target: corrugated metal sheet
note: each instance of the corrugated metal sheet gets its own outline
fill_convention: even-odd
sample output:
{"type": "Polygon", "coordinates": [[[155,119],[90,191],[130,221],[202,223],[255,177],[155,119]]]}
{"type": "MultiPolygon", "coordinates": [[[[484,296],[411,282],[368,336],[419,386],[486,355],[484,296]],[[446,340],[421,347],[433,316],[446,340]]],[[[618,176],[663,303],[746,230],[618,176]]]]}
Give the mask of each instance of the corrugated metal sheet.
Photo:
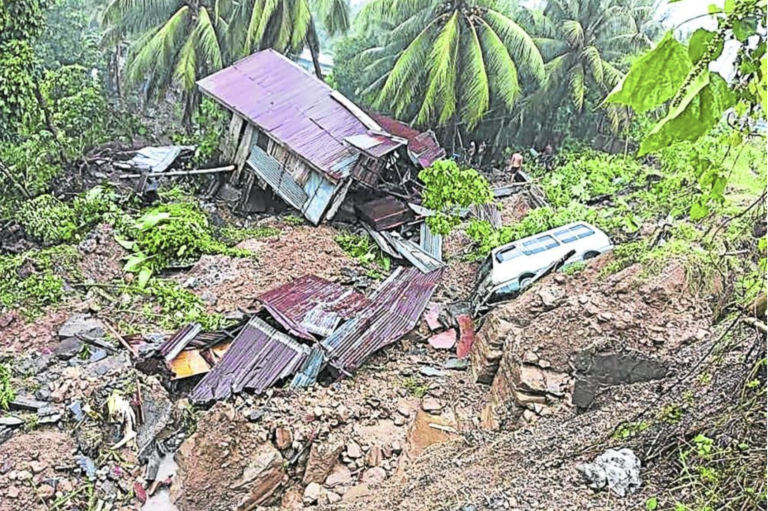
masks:
{"type": "Polygon", "coordinates": [[[445,158],[446,152],[439,144],[433,132],[429,131],[425,132],[421,132],[401,122],[381,114],[371,113],[371,117],[388,133],[396,137],[406,139],[409,156],[418,164],[424,168],[428,167],[437,160],[445,158]]]}
{"type": "Polygon", "coordinates": [[[380,233],[394,249],[417,268],[424,273],[429,273],[439,269],[445,266],[443,262],[433,256],[411,241],[401,238],[396,232],[383,232],[380,233]]]}
{"type": "Polygon", "coordinates": [[[287,202],[298,210],[302,210],[306,203],[308,198],[306,193],[287,171],[285,171],[277,160],[269,155],[259,147],[254,145],[247,162],[262,179],[272,187],[275,192],[287,202]]]}
{"type": "Polygon", "coordinates": [[[320,344],[315,344],[310,351],[310,353],[301,368],[294,377],[291,383],[291,388],[299,388],[312,386],[316,382],[320,372],[325,364],[325,359],[323,349],[320,344]]]}
{"type": "Polygon", "coordinates": [[[485,204],[472,206],[473,212],[479,219],[488,221],[496,230],[502,226],[502,220],[499,208],[496,203],[485,204]]]}
{"type": "Polygon", "coordinates": [[[396,341],[414,328],[438,284],[442,270],[424,274],[413,268],[400,267],[381,285],[371,297],[372,303],[322,342],[331,365],[342,373],[349,373],[357,369],[366,358],[380,349],[396,341]]]}
{"type": "Polygon", "coordinates": [[[171,337],[162,343],[159,348],[159,352],[164,358],[168,362],[174,359],[200,332],[202,328],[200,324],[196,323],[190,323],[184,327],[171,337]]]}
{"type": "Polygon", "coordinates": [[[355,291],[313,275],[306,275],[289,283],[269,291],[257,297],[269,313],[293,335],[310,340],[314,340],[313,334],[324,336],[330,335],[342,319],[349,319],[366,306],[370,304],[370,300],[363,295],[355,291]]]}
{"type": "Polygon", "coordinates": [[[346,137],[367,134],[369,130],[362,121],[339,101],[332,97],[333,90],[326,84],[274,50],[265,50],[240,60],[231,66],[199,81],[198,85],[203,92],[228,108],[238,113],[263,130],[276,140],[334,179],[341,179],[349,175],[359,154],[357,149],[344,141],[346,137]]]}
{"type": "Polygon", "coordinates": [[[324,213],[327,209],[338,186],[323,178],[320,173],[311,172],[309,177],[304,187],[304,190],[308,197],[307,201],[302,212],[309,221],[316,225],[319,223],[324,213]]]}
{"type": "Polygon", "coordinates": [[[194,403],[206,403],[229,398],[233,393],[238,393],[245,389],[253,390],[257,395],[280,380],[292,375],[303,363],[309,354],[309,348],[296,342],[288,336],[279,332],[257,317],[253,317],[243,329],[221,360],[198,384],[189,396],[194,403]]]}
{"type": "Polygon", "coordinates": [[[420,231],[420,247],[426,252],[439,261],[442,261],[442,236],[439,234],[433,234],[426,222],[421,224],[420,231]]]}
{"type": "Polygon", "coordinates": [[[151,172],[162,172],[172,165],[181,153],[194,150],[195,146],[162,146],[158,147],[145,147],[137,151],[136,155],[125,163],[136,169],[151,172]]]}

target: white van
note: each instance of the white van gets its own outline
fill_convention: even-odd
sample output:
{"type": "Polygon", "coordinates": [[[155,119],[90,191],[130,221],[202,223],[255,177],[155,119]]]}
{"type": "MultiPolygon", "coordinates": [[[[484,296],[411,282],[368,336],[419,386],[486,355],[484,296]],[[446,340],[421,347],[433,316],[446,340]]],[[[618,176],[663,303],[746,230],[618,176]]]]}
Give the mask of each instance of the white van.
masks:
{"type": "Polygon", "coordinates": [[[556,266],[563,267],[581,261],[585,261],[613,249],[613,244],[608,236],[598,228],[584,222],[575,222],[536,235],[521,239],[494,249],[484,261],[479,269],[473,303],[476,312],[486,304],[496,303],[515,296],[539,277],[556,266]]]}

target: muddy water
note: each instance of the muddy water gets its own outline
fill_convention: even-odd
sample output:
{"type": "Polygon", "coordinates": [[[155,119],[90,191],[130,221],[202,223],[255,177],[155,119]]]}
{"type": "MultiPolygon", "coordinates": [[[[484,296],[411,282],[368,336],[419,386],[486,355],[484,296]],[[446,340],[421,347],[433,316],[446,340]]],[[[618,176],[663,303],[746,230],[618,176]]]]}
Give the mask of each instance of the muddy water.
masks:
{"type": "MultiPolygon", "coordinates": [[[[169,489],[163,488],[147,499],[147,502],[141,507],[142,511],[180,511],[171,500],[169,489]]],[[[158,470],[157,479],[162,480],[166,479],[175,475],[178,467],[173,457],[173,454],[167,454],[162,459],[158,470]]]]}

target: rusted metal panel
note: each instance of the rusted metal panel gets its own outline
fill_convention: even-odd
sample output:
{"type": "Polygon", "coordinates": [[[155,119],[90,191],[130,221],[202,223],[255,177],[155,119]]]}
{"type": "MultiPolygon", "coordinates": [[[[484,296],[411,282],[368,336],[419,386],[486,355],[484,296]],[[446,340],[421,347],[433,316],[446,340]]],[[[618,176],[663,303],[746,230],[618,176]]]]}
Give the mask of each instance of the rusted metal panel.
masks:
{"type": "Polygon", "coordinates": [[[272,137],[321,171],[336,179],[347,178],[360,151],[343,140],[347,137],[367,134],[369,130],[365,123],[340,101],[333,96],[334,91],[326,84],[274,50],[264,50],[243,59],[230,66],[199,81],[198,85],[203,92],[227,108],[241,115],[265,131],[272,137]]]}
{"type": "Polygon", "coordinates": [[[396,341],[415,327],[436,288],[443,270],[424,274],[413,268],[400,267],[386,280],[380,286],[371,297],[373,302],[322,342],[330,365],[346,375],[357,369],[366,358],[382,348],[396,341]]]}
{"type": "Polygon", "coordinates": [[[476,205],[472,207],[474,214],[481,220],[488,221],[495,229],[499,229],[502,225],[502,219],[497,203],[490,203],[488,204],[476,205]]]}
{"type": "Polygon", "coordinates": [[[431,166],[436,160],[445,158],[446,152],[439,144],[434,133],[430,131],[425,132],[421,132],[401,122],[381,114],[374,113],[370,116],[381,126],[383,130],[396,137],[406,139],[409,156],[416,164],[424,168],[431,166]]]}
{"type": "Polygon", "coordinates": [[[388,230],[408,222],[413,218],[413,213],[407,204],[393,197],[389,196],[373,200],[361,205],[357,206],[357,210],[362,219],[377,231],[388,230]]]}
{"type": "Polygon", "coordinates": [[[300,388],[312,386],[316,382],[320,372],[325,364],[325,359],[323,349],[320,344],[315,344],[310,351],[310,353],[300,369],[293,378],[291,385],[292,388],[300,388]]]}
{"type": "Polygon", "coordinates": [[[255,170],[256,174],[269,184],[276,193],[292,206],[301,211],[308,198],[307,195],[301,187],[276,159],[264,152],[261,148],[254,146],[247,163],[255,170]]]}
{"type": "Polygon", "coordinates": [[[205,403],[229,398],[233,393],[239,393],[246,388],[259,394],[277,382],[293,374],[303,363],[309,353],[309,347],[300,344],[286,335],[279,332],[257,317],[253,317],[239,334],[221,360],[198,384],[189,396],[192,401],[198,403],[205,403]]]}
{"type": "Polygon", "coordinates": [[[206,373],[210,371],[211,367],[202,354],[202,350],[198,349],[194,349],[184,351],[167,363],[174,375],[173,380],[182,379],[206,373]]]}
{"type": "Polygon", "coordinates": [[[316,335],[323,336],[330,335],[342,319],[349,319],[370,303],[369,299],[355,291],[313,275],[307,275],[260,295],[256,298],[274,318],[292,334],[305,339],[314,340],[316,335]]]}
{"type": "Polygon", "coordinates": [[[177,332],[176,334],[162,343],[159,348],[159,351],[166,361],[171,361],[199,334],[202,329],[201,325],[197,323],[190,323],[177,332]]]}

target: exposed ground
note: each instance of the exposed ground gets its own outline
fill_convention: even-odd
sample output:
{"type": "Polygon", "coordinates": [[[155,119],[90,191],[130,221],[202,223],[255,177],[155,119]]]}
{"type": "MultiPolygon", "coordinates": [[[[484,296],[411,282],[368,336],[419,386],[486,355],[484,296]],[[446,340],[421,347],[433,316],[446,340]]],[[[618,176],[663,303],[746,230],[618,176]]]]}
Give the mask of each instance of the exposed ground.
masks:
{"type": "MultiPolygon", "coordinates": [[[[402,340],[370,358],[353,377],[335,381],[324,375],[318,385],[306,390],[271,389],[261,396],[244,395],[206,410],[192,408],[185,398],[195,381],[170,382],[168,371],[135,363],[110,330],[171,333],[142,312],[141,302],[122,291],[124,250],[101,225],[80,245],[79,269],[90,286],[72,289],[79,297],[30,319],[12,312],[0,321],[0,348],[13,359],[18,396],[42,402],[43,412],[16,409],[3,416],[21,418],[25,425],[0,427],[0,509],[139,509],[149,496],[148,510],[196,510],[336,508],[362,510],[641,509],[654,497],[670,508],[677,497],[667,491],[680,472],[674,441],[688,441],[716,416],[740,392],[765,340],[752,329],[727,323],[714,324],[709,301],[690,288],[686,269],[673,261],[651,276],[635,265],[609,276],[605,270],[612,256],[599,258],[580,273],[549,275],[516,301],[500,306],[475,325],[478,333],[468,367],[450,368],[456,361],[454,350],[437,350],[427,342],[432,334],[424,322],[402,340]],[[641,490],[624,498],[589,488],[575,468],[611,447],[631,447],[643,463],[641,490]],[[579,379],[599,378],[591,371],[600,356],[616,353],[665,366],[662,376],[649,369],[643,378],[587,388],[590,400],[584,411],[576,406],[583,397],[573,397],[579,379]],[[85,348],[79,342],[67,355],[60,331],[76,312],[100,336],[112,338],[106,346],[85,348]],[[174,454],[179,467],[174,477],[154,479],[147,471],[157,449],[174,454]],[[115,395],[140,410],[136,439],[114,449],[127,431],[115,395]]],[[[204,255],[194,266],[165,275],[202,298],[208,311],[233,316],[252,307],[255,295],[309,273],[369,292],[372,284],[360,262],[346,254],[334,240],[342,226],[311,227],[269,218],[258,225],[275,227],[280,233],[242,241],[237,246],[253,253],[252,257],[204,255]]],[[[432,303],[446,305],[469,299],[478,265],[467,257],[470,240],[458,230],[445,239],[444,256],[449,265],[432,303]]],[[[765,430],[764,417],[751,429],[729,422],[732,438],[714,438],[725,446],[735,438],[765,464],[758,433],[765,430]]],[[[525,216],[528,203],[519,195],[502,200],[502,217],[507,224],[525,216]]]]}

